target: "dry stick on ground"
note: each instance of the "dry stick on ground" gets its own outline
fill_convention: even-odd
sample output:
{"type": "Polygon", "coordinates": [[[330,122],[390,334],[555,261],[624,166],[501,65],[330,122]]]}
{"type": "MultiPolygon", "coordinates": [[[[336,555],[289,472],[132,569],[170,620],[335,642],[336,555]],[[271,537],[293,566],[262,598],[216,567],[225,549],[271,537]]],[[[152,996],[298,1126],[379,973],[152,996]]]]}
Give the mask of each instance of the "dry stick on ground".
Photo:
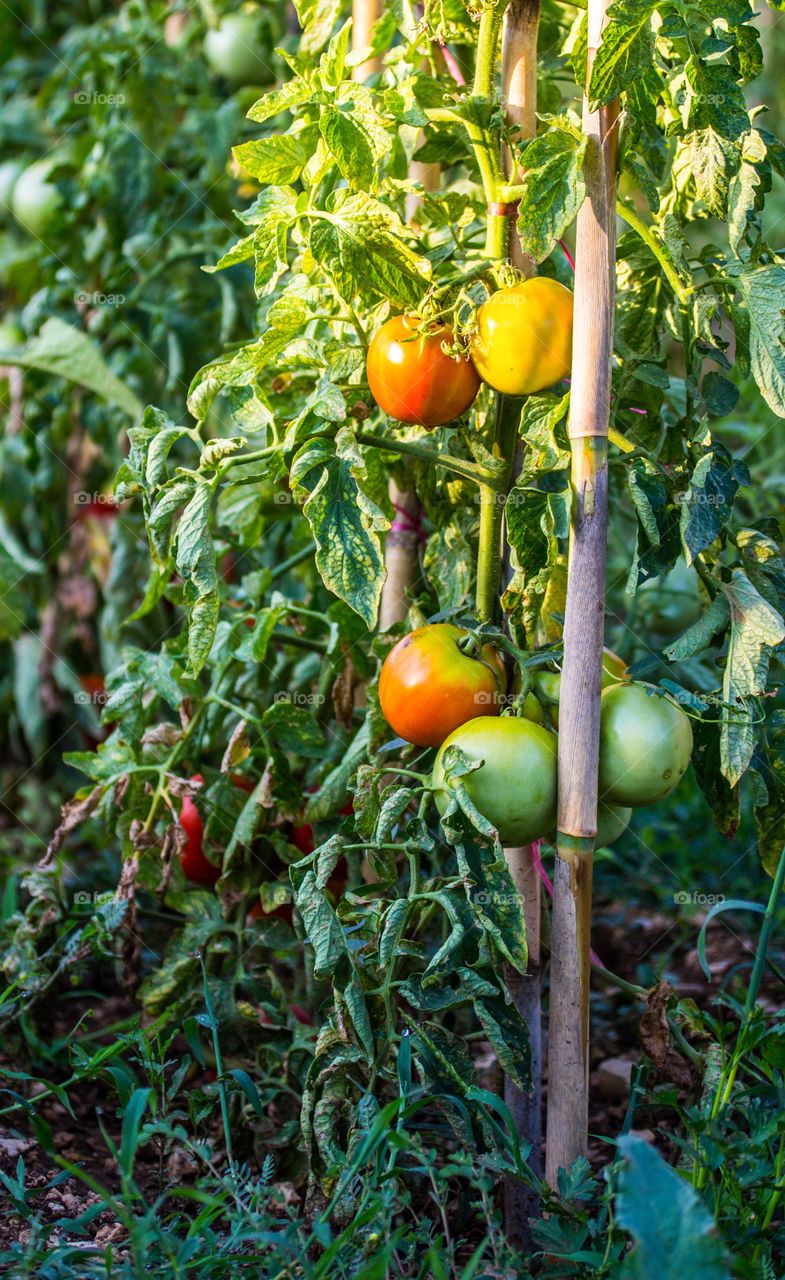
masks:
{"type": "MultiPolygon", "coordinates": [[[[542,1065],[540,942],[540,881],[530,847],[505,848],[505,857],[516,889],[522,896],[528,956],[527,973],[521,976],[509,965],[505,966],[506,983],[512,999],[528,1026],[531,1050],[532,1092],[523,1094],[509,1076],[505,1076],[505,1100],[513,1117],[519,1137],[532,1145],[528,1164],[537,1175],[541,1174],[542,1154],[541,1075],[542,1065]]],[[[517,138],[524,139],[536,134],[537,78],[537,40],[541,0],[513,0],[505,12],[502,36],[502,101],[508,123],[518,127],[517,138]]],[[[528,1222],[538,1211],[537,1195],[518,1179],[508,1178],[505,1184],[505,1229],[510,1242],[519,1246],[529,1243],[528,1222]]],[[[511,219],[510,254],[512,264],[528,276],[534,273],[533,261],[522,252],[515,225],[511,219]]],[[[508,179],[513,183],[521,179],[514,159],[510,154],[507,158],[508,179]]],[[[507,569],[507,551],[505,538],[505,579],[509,576],[507,569]]],[[[521,460],[518,456],[514,470],[517,475],[521,460]]]]}
{"type": "MultiPolygon", "coordinates": [[[[577,220],[573,367],[569,430],[572,454],[573,507],[559,715],[559,799],[552,924],[549,1039],[549,1086],[545,1177],[555,1188],[559,1169],[568,1167],[587,1150],[589,1024],[589,986],[592,865],[596,823],[607,518],[607,458],[615,281],[615,104],[593,113],[584,99],[583,128],[588,141],[585,165],[587,195],[577,220]]],[[[588,0],[588,80],[605,19],[607,0],[588,0]]]]}

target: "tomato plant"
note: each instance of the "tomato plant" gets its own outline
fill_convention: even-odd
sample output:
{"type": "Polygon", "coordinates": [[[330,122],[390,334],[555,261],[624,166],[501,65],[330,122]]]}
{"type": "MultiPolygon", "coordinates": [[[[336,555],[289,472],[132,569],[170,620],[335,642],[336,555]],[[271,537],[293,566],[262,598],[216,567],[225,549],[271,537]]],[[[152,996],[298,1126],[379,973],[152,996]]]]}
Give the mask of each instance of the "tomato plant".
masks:
{"type": "MultiPolygon", "coordinates": [[[[366,1219],[355,1162],[386,1121],[399,1146],[382,1160],[391,1203],[412,1180],[402,1155],[413,1098],[433,1098],[464,1146],[520,1182],[523,1169],[472,1055],[494,1053],[513,1107],[538,1079],[523,1002],[540,921],[519,886],[556,848],[557,891],[567,862],[584,886],[591,845],[616,842],[619,867],[631,868],[645,833],[678,826],[684,808],[758,846],[766,872],[778,875],[783,813],[781,654],[785,594],[778,470],[785,387],[782,260],[769,200],[784,170],[783,149],[750,95],[761,63],[757,22],[744,4],[613,6],[603,41],[591,43],[582,6],[542,5],[538,89],[525,130],[503,74],[518,5],[391,7],[359,38],[347,5],[296,3],[297,33],[280,7],[204,6],[174,45],[165,42],[161,5],[100,6],[88,26],[69,3],[40,49],[18,23],[22,57],[0,75],[13,217],[3,217],[4,303],[24,339],[2,375],[10,425],[0,441],[4,499],[0,562],[0,686],[14,787],[35,759],[66,756],[53,793],[83,775],[42,863],[26,875],[22,910],[9,899],[4,937],[8,978],[36,1005],[89,954],[111,954],[150,1025],[226,1035],[232,1067],[215,1071],[223,1121],[240,1113],[247,1138],[293,1164],[314,1202],[337,1195],[323,1223],[366,1219]],[[603,364],[608,392],[586,406],[585,241],[573,225],[599,209],[591,183],[618,177],[615,279],[615,344],[603,364]],[[583,612],[595,640],[575,662],[575,549],[608,498],[610,560],[583,612]],[[101,875],[119,885],[113,907],[82,929],[68,896],[80,839],[101,844],[101,875]],[[600,709],[599,810],[580,741],[571,775],[564,728],[578,704],[600,709]],[[377,634],[392,555],[405,540],[411,564],[394,622],[377,634]],[[562,787],[592,798],[588,822],[558,813],[557,754],[562,787]],[[37,193],[25,210],[25,177],[43,154],[58,157],[37,193]],[[624,654],[601,675],[599,630],[624,654]],[[270,1119],[284,1095],[289,1110],[278,1134],[270,1119]],[[182,786],[204,777],[196,801],[182,786]]],[[[670,1006],[665,1022],[702,1082],[726,1046],[715,1024],[710,1048],[670,1006]]],[[[690,1149],[696,1190],[717,1189],[718,1104],[690,1149]]],[[[572,1209],[561,1239],[556,1196],[548,1199],[541,1257],[587,1256],[572,1209]]],[[[257,1204],[229,1142],[225,1170],[232,1205],[257,1204]]],[[[589,972],[587,923],[581,957],[556,950],[552,974],[589,972]]],[[[625,1251],[618,1237],[594,1261],[610,1273],[625,1251]]],[[[580,1166],[566,1160],[569,1197],[580,1202],[580,1166]]],[[[775,1213],[757,1199],[751,1233],[775,1213]]]]}

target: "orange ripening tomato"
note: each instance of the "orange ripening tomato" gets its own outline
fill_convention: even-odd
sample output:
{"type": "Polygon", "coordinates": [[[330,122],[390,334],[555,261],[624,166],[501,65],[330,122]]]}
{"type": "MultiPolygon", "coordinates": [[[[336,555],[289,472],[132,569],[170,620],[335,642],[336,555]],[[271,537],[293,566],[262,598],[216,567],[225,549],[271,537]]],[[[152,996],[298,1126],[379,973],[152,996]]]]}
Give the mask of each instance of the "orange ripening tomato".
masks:
{"type": "Polygon", "coordinates": [[[471,633],[453,624],[435,624],[422,627],[403,637],[389,653],[382,667],[379,684],[379,696],[383,714],[396,734],[417,746],[437,747],[459,726],[480,715],[497,716],[502,708],[507,685],[504,665],[500,654],[491,644],[485,643],[475,657],[463,652],[458,643],[471,633]]]}
{"type": "Polygon", "coordinates": [[[376,402],[385,413],[398,421],[430,428],[450,422],[465,412],[475,399],[481,381],[470,359],[446,354],[441,344],[453,342],[453,330],[445,325],[437,332],[422,337],[417,331],[421,323],[417,317],[399,316],[389,319],[374,336],[369,347],[366,366],[369,386],[376,402]]]}
{"type": "Polygon", "coordinates": [[[471,343],[472,360],[482,380],[499,392],[513,396],[523,396],[548,388],[570,373],[572,352],[573,294],[564,286],[548,277],[532,277],[515,286],[497,291],[478,309],[476,334],[471,343]]]}

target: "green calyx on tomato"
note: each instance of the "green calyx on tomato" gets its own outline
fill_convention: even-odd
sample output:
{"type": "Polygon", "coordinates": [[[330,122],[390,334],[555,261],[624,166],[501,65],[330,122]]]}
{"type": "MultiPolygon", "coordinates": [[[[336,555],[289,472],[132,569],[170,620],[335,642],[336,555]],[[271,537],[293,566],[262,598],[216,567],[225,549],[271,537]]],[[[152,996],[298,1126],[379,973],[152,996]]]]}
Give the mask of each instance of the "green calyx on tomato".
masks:
{"type": "MultiPolygon", "coordinates": [[[[525,718],[541,723],[546,719],[554,728],[558,728],[561,679],[561,673],[545,669],[539,669],[532,676],[533,692],[525,701],[523,711],[525,718]]],[[[601,685],[602,690],[622,682],[629,682],[628,669],[623,659],[612,650],[605,648],[603,654],[601,685]]]]}
{"type": "Polygon", "coordinates": [[[462,725],[445,740],[436,757],[432,777],[437,807],[442,815],[446,812],[450,799],[450,787],[445,778],[445,754],[451,746],[457,747],[471,760],[482,760],[481,767],[461,777],[460,781],[474,806],[497,830],[502,844],[518,846],[545,837],[554,827],[556,818],[557,762],[557,738],[542,726],[520,718],[481,716],[462,725]]]}
{"type": "Polygon", "coordinates": [[[635,807],[655,803],[665,798],[674,790],[690,763],[693,741],[690,719],[673,699],[656,691],[652,686],[631,682],[606,688],[601,700],[599,794],[605,802],[635,807]]]}
{"type": "Polygon", "coordinates": [[[564,286],[548,277],[534,277],[514,286],[497,291],[478,309],[477,330],[470,347],[475,368],[483,381],[501,393],[514,396],[528,395],[551,386],[569,374],[571,366],[572,346],[573,294],[564,286]]]}
{"type": "Polygon", "coordinates": [[[464,652],[462,646],[472,634],[453,624],[442,623],[423,626],[403,637],[389,653],[382,667],[379,683],[379,698],[383,714],[396,735],[420,747],[438,747],[460,725],[481,715],[489,718],[498,715],[502,708],[506,691],[506,673],[501,655],[490,643],[482,644],[476,656],[464,652]]]}
{"type": "Polygon", "coordinates": [[[430,428],[448,423],[462,415],[475,400],[481,381],[472,363],[467,357],[450,355],[442,348],[454,342],[453,330],[446,324],[434,333],[420,334],[422,323],[417,316],[399,316],[389,319],[375,334],[369,346],[366,365],[369,387],[379,407],[392,418],[404,423],[430,428]]]}

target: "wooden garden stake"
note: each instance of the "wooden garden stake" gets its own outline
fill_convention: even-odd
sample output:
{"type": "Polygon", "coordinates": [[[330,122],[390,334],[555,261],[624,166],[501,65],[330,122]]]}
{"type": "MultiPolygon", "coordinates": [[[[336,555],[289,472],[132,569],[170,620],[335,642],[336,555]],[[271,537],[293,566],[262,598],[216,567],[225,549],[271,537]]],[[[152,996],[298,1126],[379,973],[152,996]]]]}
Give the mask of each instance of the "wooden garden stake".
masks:
{"type": "MultiPolygon", "coordinates": [[[[508,124],[518,126],[518,139],[523,140],[535,136],[537,128],[537,42],[540,13],[540,0],[512,0],[505,11],[502,34],[502,103],[508,124]]],[[[534,265],[530,257],[524,254],[513,221],[510,239],[510,258],[514,266],[528,276],[534,275],[534,265]]],[[[520,181],[520,171],[511,153],[506,160],[507,175],[511,184],[520,181]]]]}
{"type": "MultiPolygon", "coordinates": [[[[597,817],[600,702],[604,619],[608,468],[607,459],[615,282],[615,106],[592,112],[584,98],[583,127],[587,142],[585,163],[586,197],[577,219],[573,364],[569,429],[571,447],[573,503],[559,715],[557,856],[555,860],[550,982],[549,1065],[546,1177],[555,1188],[559,1169],[568,1167],[587,1150],[589,1038],[589,961],[593,851],[597,817]]],[[[588,79],[602,32],[608,0],[588,0],[588,79]]]]}
{"type": "Polygon", "coordinates": [[[382,592],[379,614],[379,630],[383,632],[405,618],[409,607],[409,589],[413,586],[418,574],[421,510],[419,501],[415,492],[399,488],[392,478],[389,483],[389,496],[395,512],[393,523],[385,538],[385,563],[387,575],[382,592]]]}
{"type": "MultiPolygon", "coordinates": [[[[383,8],[382,0],[353,0],[352,9],[352,48],[355,53],[368,49],[371,43],[372,28],[381,16],[383,8]]],[[[382,66],[382,59],[377,56],[369,59],[353,68],[352,75],[353,80],[362,82],[372,75],[380,73],[382,66]]]]}
{"type": "MultiPolygon", "coordinates": [[[[509,1076],[505,1077],[504,1096],[521,1140],[532,1145],[529,1162],[534,1174],[541,1175],[542,1111],[541,1077],[542,1055],[540,914],[540,882],[531,845],[505,849],[505,856],[515,888],[522,898],[528,956],[527,973],[522,976],[508,964],[505,969],[506,984],[515,1005],[528,1026],[530,1043],[532,1087],[531,1093],[523,1093],[509,1076]]],[[[537,81],[537,40],[541,0],[512,0],[505,11],[502,32],[502,102],[508,124],[518,126],[518,139],[528,139],[536,133],[537,81]]],[[[529,1244],[528,1221],[538,1213],[537,1195],[518,1179],[507,1178],[504,1191],[504,1213],[506,1234],[510,1242],[520,1247],[529,1244]]],[[[528,276],[534,273],[534,263],[522,251],[514,222],[511,218],[510,258],[514,266],[528,276]]],[[[511,152],[506,158],[507,179],[513,183],[521,179],[518,167],[511,152]]],[[[514,464],[514,473],[519,469],[520,455],[514,464]]],[[[522,454],[521,442],[517,441],[516,452],[522,454]]]]}

